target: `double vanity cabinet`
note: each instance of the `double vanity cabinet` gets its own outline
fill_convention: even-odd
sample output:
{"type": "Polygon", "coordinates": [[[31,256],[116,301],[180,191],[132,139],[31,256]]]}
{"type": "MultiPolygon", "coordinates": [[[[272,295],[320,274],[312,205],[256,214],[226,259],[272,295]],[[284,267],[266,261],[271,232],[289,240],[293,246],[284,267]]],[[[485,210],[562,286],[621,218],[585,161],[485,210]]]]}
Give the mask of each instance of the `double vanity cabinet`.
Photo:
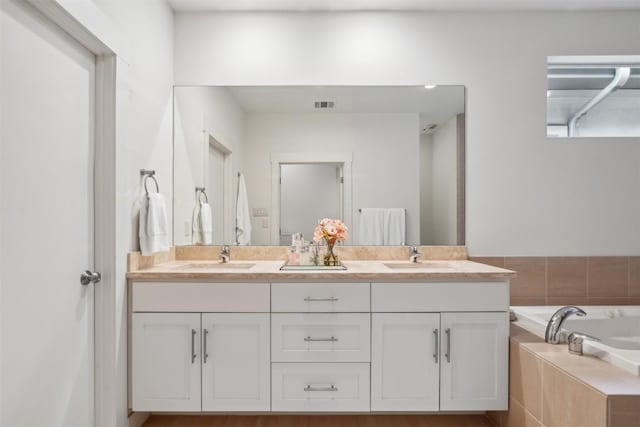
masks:
{"type": "Polygon", "coordinates": [[[174,281],[131,281],[131,408],[135,411],[166,412],[289,412],[302,413],[379,412],[439,412],[507,410],[508,376],[509,280],[493,281],[315,282],[300,280],[254,282],[174,281]]]}

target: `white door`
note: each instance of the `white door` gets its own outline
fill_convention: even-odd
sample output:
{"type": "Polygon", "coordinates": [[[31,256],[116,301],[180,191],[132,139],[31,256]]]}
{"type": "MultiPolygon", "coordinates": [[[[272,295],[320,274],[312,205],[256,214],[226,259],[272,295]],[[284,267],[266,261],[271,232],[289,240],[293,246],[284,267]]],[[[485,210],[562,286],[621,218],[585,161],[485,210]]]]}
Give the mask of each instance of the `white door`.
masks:
{"type": "Polygon", "coordinates": [[[25,1],[0,1],[0,283],[2,287],[0,349],[1,377],[0,426],[88,427],[94,425],[94,284],[83,286],[79,282],[81,271],[93,268],[93,169],[95,57],[66,33],[45,18],[25,1]]]}
{"type": "Polygon", "coordinates": [[[132,348],[131,352],[132,362],[131,372],[132,378],[132,410],[137,411],[201,411],[201,370],[200,341],[201,313],[134,313],[132,317],[132,348]]]}
{"type": "Polygon", "coordinates": [[[213,226],[213,235],[212,244],[217,245],[225,244],[223,234],[225,221],[224,214],[225,210],[224,203],[224,190],[225,186],[224,173],[225,154],[212,145],[208,144],[209,148],[208,157],[206,190],[210,206],[212,210],[213,226]]]}
{"type": "Polygon", "coordinates": [[[205,312],[202,316],[203,337],[202,380],[202,411],[270,411],[270,315],[266,313],[251,314],[243,313],[209,314],[205,312]]]}
{"type": "Polygon", "coordinates": [[[389,313],[387,314],[372,314],[371,404],[371,411],[439,411],[439,379],[440,359],[439,354],[440,338],[440,313],[389,313]]]}
{"type": "Polygon", "coordinates": [[[507,312],[496,312],[492,313],[442,313],[442,359],[440,408],[444,411],[469,410],[506,410],[508,397],[508,341],[509,317],[507,312]]]}
{"type": "Polygon", "coordinates": [[[280,243],[286,245],[291,244],[291,234],[300,232],[304,234],[306,240],[311,240],[315,226],[321,218],[342,218],[342,165],[333,163],[318,163],[314,164],[281,164],[280,171],[280,243]]]}

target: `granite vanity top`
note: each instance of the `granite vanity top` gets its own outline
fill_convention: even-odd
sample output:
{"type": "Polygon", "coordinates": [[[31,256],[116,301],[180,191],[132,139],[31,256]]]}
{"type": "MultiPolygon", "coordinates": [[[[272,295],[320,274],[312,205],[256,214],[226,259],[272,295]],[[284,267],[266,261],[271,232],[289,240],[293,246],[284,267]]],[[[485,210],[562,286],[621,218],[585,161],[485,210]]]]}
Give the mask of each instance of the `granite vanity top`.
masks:
{"type": "Polygon", "coordinates": [[[200,261],[182,260],[163,263],[144,269],[129,272],[126,278],[139,281],[196,280],[221,280],[276,281],[285,280],[344,281],[455,281],[502,281],[512,278],[516,272],[466,260],[423,261],[418,267],[413,266],[407,267],[408,261],[376,261],[364,260],[342,261],[347,270],[329,270],[281,271],[282,261],[232,261],[223,267],[219,266],[217,261],[200,261]]]}

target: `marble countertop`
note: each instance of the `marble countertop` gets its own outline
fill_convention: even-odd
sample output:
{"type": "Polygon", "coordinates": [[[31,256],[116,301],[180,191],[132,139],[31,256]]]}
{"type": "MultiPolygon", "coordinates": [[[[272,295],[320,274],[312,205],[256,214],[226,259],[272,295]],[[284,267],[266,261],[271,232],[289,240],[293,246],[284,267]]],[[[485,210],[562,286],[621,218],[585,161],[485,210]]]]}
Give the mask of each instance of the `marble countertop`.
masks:
{"type": "Polygon", "coordinates": [[[502,281],[512,278],[516,272],[466,260],[441,260],[425,261],[417,268],[390,268],[385,264],[407,264],[407,261],[375,261],[365,260],[342,261],[347,270],[308,270],[302,271],[280,270],[283,261],[233,261],[221,268],[216,261],[201,261],[184,260],[162,263],[146,269],[132,271],[127,274],[128,279],[143,281],[161,280],[208,280],[217,281],[222,280],[275,281],[284,280],[327,281],[476,281],[484,280],[493,281],[502,281]],[[242,268],[248,265],[253,264],[250,268],[242,268]]]}

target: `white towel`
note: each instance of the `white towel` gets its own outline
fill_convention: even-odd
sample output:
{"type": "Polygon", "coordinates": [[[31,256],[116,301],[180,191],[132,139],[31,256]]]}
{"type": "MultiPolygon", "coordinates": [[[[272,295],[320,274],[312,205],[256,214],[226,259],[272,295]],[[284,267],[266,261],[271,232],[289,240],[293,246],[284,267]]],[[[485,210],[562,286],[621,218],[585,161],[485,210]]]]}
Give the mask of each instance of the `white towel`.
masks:
{"type": "Polygon", "coordinates": [[[378,208],[363,208],[360,213],[359,226],[359,237],[360,245],[384,245],[384,209],[378,208]]]}
{"type": "Polygon", "coordinates": [[[239,179],[237,200],[236,219],[236,241],[238,245],[249,245],[251,241],[251,222],[248,199],[246,185],[244,176],[240,174],[239,179]]]}
{"type": "Polygon", "coordinates": [[[400,246],[405,245],[405,238],[406,228],[405,224],[406,218],[405,208],[391,208],[389,209],[384,209],[384,245],[400,246]]]}
{"type": "Polygon", "coordinates": [[[204,202],[196,202],[192,216],[192,243],[198,245],[211,245],[213,238],[213,232],[212,211],[210,205],[204,202]]]}
{"type": "Polygon", "coordinates": [[[211,206],[207,203],[201,203],[200,212],[200,221],[202,233],[203,241],[203,245],[211,245],[213,238],[213,224],[212,211],[211,206]]]}
{"type": "Polygon", "coordinates": [[[168,224],[165,199],[163,195],[158,193],[151,193],[144,196],[141,202],[139,222],[139,238],[142,255],[147,256],[157,252],[169,251],[168,234],[168,224]]]}

